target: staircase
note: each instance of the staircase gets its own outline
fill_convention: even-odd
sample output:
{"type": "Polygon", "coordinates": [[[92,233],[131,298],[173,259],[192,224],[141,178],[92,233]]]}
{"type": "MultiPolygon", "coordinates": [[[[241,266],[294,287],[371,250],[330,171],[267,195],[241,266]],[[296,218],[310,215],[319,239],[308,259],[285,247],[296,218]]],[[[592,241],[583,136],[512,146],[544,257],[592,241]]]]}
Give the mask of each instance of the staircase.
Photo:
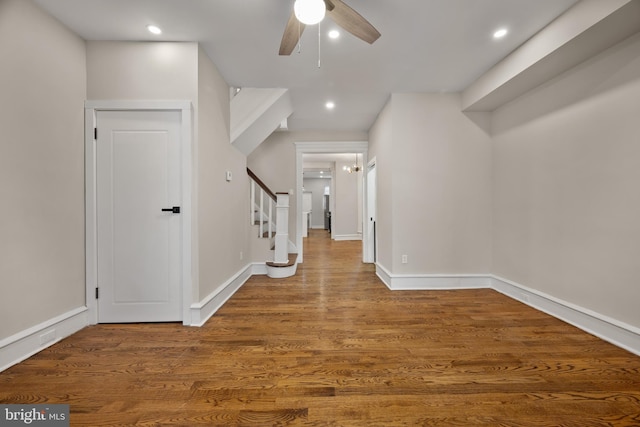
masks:
{"type": "Polygon", "coordinates": [[[277,129],[282,128],[293,111],[290,95],[287,89],[243,88],[232,97],[230,107],[231,143],[242,153],[247,156],[270,135],[277,129]]]}
{"type": "Polygon", "coordinates": [[[289,198],[289,193],[274,193],[247,167],[247,172],[250,178],[250,204],[251,208],[250,221],[258,239],[267,239],[273,254],[273,261],[266,261],[266,267],[267,275],[272,278],[282,278],[294,276],[297,266],[297,254],[289,252],[288,224],[289,198]]]}

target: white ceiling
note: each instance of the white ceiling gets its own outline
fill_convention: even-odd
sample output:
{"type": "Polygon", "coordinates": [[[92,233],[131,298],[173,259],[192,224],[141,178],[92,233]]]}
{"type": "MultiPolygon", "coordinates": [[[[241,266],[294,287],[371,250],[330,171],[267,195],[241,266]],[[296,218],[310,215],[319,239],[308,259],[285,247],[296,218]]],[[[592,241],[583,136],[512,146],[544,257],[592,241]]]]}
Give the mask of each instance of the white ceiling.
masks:
{"type": "Polygon", "coordinates": [[[327,18],[321,25],[320,56],[322,66],[318,69],[318,26],[308,26],[302,37],[301,50],[288,57],[278,56],[278,50],[283,30],[292,9],[293,0],[34,0],[86,40],[135,40],[196,41],[200,43],[218,68],[229,85],[235,87],[290,88],[294,109],[288,123],[291,130],[367,131],[392,92],[443,92],[460,91],[578,0],[345,0],[348,4],[373,24],[383,36],[371,46],[343,31],[339,40],[330,40],[325,34],[336,25],[327,18]],[[502,26],[511,32],[503,39],[494,41],[491,34],[502,26]],[[161,36],[153,36],[144,29],[149,24],[156,24],[164,30],[161,36]],[[336,108],[329,112],[323,107],[327,100],[335,101],[336,108]]]}

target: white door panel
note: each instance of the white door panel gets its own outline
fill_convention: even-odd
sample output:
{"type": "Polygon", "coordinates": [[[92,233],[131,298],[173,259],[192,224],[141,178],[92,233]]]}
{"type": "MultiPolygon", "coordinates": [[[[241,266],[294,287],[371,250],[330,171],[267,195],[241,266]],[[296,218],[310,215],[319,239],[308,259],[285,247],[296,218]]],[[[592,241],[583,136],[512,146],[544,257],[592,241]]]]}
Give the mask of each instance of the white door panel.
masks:
{"type": "Polygon", "coordinates": [[[180,205],[180,116],[179,112],[127,111],[99,111],[97,118],[98,131],[97,150],[97,218],[98,240],[98,284],[100,296],[98,302],[99,322],[145,322],[181,320],[181,234],[181,215],[161,210],[180,205]]]}

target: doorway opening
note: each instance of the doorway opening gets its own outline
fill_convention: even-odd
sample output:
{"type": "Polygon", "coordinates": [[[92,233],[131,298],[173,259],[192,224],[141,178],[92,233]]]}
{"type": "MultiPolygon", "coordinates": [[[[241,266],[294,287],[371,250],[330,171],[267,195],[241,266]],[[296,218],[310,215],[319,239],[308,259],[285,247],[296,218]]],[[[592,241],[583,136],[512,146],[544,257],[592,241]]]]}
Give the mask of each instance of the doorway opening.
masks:
{"type": "Polygon", "coordinates": [[[368,142],[356,141],[354,142],[296,142],[296,216],[297,229],[296,244],[299,253],[298,257],[299,263],[304,261],[304,235],[315,227],[324,229],[335,240],[362,240],[362,262],[371,262],[365,249],[369,243],[369,236],[364,231],[364,227],[367,210],[366,168],[368,151],[368,142]],[[320,171],[324,176],[328,170],[331,174],[331,178],[321,178],[330,184],[313,183],[310,179],[319,179],[320,171]],[[313,216],[313,199],[317,197],[316,210],[322,209],[313,216]],[[346,168],[353,168],[354,164],[359,165],[359,170],[350,172],[346,168]],[[305,192],[322,193],[322,197],[318,194],[305,196],[305,192]],[[316,191],[308,191],[310,186],[317,185],[316,191]],[[311,201],[311,206],[305,205],[305,198],[311,201]],[[324,187],[329,187],[327,195],[324,187]],[[305,175],[308,180],[305,187],[305,175]],[[304,221],[306,215],[307,225],[304,221]]]}
{"type": "Polygon", "coordinates": [[[324,230],[330,237],[332,234],[332,220],[331,216],[335,208],[334,198],[335,194],[333,174],[334,166],[335,162],[327,161],[323,161],[313,155],[303,155],[304,164],[303,169],[303,182],[302,225],[302,229],[303,239],[310,237],[310,230],[324,230]]]}

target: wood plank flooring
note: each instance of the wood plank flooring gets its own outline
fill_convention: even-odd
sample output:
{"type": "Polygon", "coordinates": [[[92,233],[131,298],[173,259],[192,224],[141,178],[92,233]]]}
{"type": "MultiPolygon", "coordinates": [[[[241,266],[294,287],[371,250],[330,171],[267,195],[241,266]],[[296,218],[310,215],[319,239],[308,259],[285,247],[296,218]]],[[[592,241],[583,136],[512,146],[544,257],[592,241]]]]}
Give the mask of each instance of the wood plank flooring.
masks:
{"type": "Polygon", "coordinates": [[[172,324],[97,325],[87,328],[0,374],[0,403],[69,403],[72,426],[140,425],[276,426],[294,425],[341,426],[640,426],[640,358],[491,290],[447,291],[390,291],[376,278],[373,266],[361,263],[361,242],[332,242],[324,231],[314,229],[305,241],[305,260],[294,277],[278,280],[253,276],[201,329],[172,324]]]}

